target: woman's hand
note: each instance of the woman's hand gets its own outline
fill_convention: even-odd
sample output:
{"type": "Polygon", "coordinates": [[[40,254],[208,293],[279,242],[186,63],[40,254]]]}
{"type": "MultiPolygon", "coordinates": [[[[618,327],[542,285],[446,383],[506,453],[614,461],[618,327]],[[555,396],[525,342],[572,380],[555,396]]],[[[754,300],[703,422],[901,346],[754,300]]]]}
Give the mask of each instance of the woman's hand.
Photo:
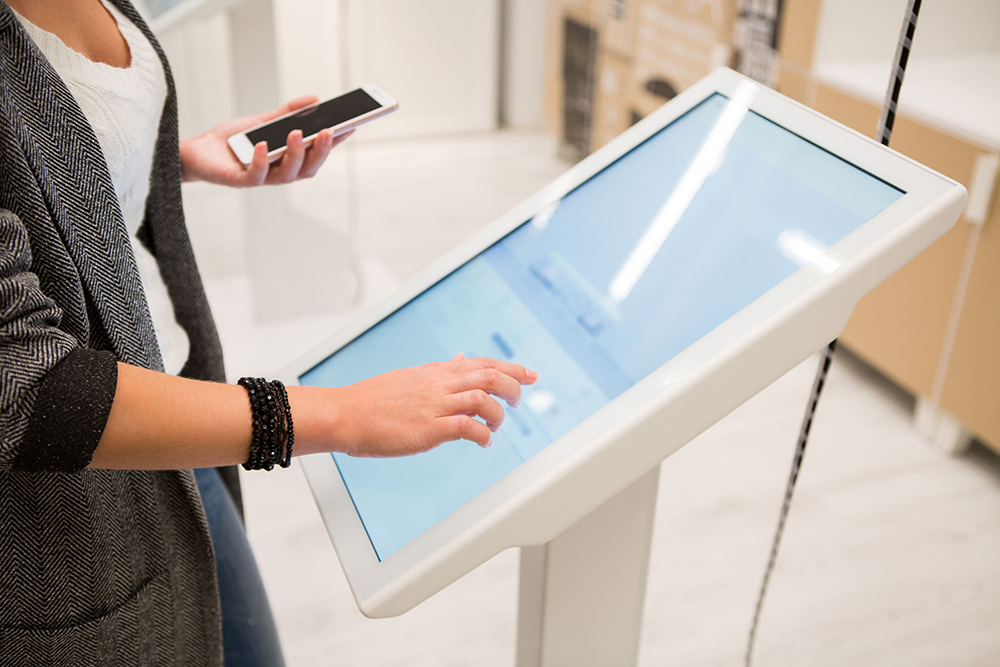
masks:
{"type": "Polygon", "coordinates": [[[488,447],[492,443],[491,434],[499,429],[505,412],[493,395],[513,406],[520,404],[521,384],[532,384],[537,378],[537,374],[518,365],[486,358],[467,359],[459,355],[451,361],[392,371],[349,386],[333,390],[319,390],[301,387],[289,387],[289,397],[295,417],[296,450],[301,442],[310,451],[342,451],[353,456],[378,457],[410,455],[431,449],[444,442],[463,439],[488,447]],[[330,418],[308,424],[306,433],[300,428],[298,415],[325,414],[330,418]]]}
{"type": "Polygon", "coordinates": [[[182,180],[187,182],[200,180],[232,187],[251,187],[266,184],[282,184],[314,176],[326,159],[332,149],[352,134],[353,130],[336,137],[327,129],[320,131],[308,150],[304,145],[302,131],[296,130],[288,135],[286,152],[280,160],[272,164],[268,163],[266,142],[255,145],[252,163],[246,169],[232,151],[227,142],[230,136],[316,102],[316,96],[303,96],[269,112],[231,120],[195,137],[180,140],[180,153],[182,180]]]}

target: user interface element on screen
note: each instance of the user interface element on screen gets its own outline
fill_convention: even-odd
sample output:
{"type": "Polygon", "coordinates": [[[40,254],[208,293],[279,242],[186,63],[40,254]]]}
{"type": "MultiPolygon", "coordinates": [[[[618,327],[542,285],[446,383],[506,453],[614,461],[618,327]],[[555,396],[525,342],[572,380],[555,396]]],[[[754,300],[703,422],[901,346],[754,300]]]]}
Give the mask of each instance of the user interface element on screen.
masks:
{"type": "Polygon", "coordinates": [[[288,134],[297,129],[301,130],[304,138],[309,137],[324,129],[330,128],[369,112],[380,108],[380,104],[363,90],[358,89],[265,126],[247,133],[247,137],[254,146],[261,141],[267,142],[269,151],[286,145],[288,134]]]}
{"type": "Polygon", "coordinates": [[[333,456],[379,559],[388,557],[806,264],[830,272],[838,265],[823,252],[902,196],[902,192],[748,109],[753,96],[744,88],[730,99],[716,93],[382,321],[299,378],[305,385],[342,386],[397,368],[450,359],[457,353],[509,360],[539,371],[538,383],[525,388],[521,407],[506,409],[506,420],[487,451],[467,441],[449,443],[421,455],[395,459],[358,459],[337,453],[333,456]]]}

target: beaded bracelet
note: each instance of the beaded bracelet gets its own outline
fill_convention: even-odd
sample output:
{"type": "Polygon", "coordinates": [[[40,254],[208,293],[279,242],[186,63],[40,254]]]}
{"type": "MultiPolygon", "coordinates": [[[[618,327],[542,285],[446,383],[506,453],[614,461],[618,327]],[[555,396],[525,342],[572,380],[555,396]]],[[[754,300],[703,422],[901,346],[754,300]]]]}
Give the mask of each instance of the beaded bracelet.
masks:
{"type": "Polygon", "coordinates": [[[272,470],[275,465],[287,468],[291,462],[294,434],[291,410],[286,389],[280,381],[276,380],[269,382],[262,378],[243,377],[237,382],[246,389],[250,401],[252,414],[252,440],[248,461],[242,465],[247,470],[272,470]]]}

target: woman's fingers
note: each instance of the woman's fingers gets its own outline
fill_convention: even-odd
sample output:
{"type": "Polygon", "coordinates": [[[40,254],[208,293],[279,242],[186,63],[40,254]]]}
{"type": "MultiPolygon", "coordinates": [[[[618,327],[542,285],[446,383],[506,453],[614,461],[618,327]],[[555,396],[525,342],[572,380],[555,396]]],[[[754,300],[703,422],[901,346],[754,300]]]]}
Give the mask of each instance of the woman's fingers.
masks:
{"type": "Polygon", "coordinates": [[[260,142],[254,146],[253,157],[244,174],[245,186],[257,186],[262,184],[268,176],[269,167],[268,158],[268,150],[266,142],[260,142]]]}
{"type": "Polygon", "coordinates": [[[341,448],[356,456],[388,456],[407,455],[428,450],[448,441],[467,440],[486,448],[492,441],[491,433],[500,430],[506,412],[499,400],[505,400],[514,407],[521,401],[521,383],[529,384],[535,381],[537,374],[516,364],[489,359],[467,359],[457,354],[451,361],[395,370],[362,381],[341,389],[341,435],[335,438],[341,448]]]}
{"type": "Polygon", "coordinates": [[[327,158],[331,150],[345,140],[353,131],[334,137],[328,128],[319,132],[309,148],[306,148],[301,130],[294,130],[289,134],[285,153],[279,164],[273,167],[267,177],[266,182],[273,184],[280,184],[289,183],[302,178],[310,178],[315,175],[327,158]]]}
{"type": "Polygon", "coordinates": [[[446,411],[450,416],[455,414],[477,416],[484,420],[490,431],[494,432],[498,431],[503,421],[505,414],[501,405],[484,391],[480,390],[472,390],[452,396],[446,411]]]}
{"type": "Polygon", "coordinates": [[[492,435],[490,429],[483,423],[469,416],[461,415],[443,417],[435,420],[435,431],[434,435],[437,442],[444,442],[464,439],[473,442],[483,447],[489,447],[492,443],[492,435]]]}
{"type": "Polygon", "coordinates": [[[520,365],[495,359],[483,357],[468,359],[463,363],[461,367],[463,371],[487,370],[491,369],[496,370],[514,379],[520,384],[532,384],[536,381],[538,376],[536,372],[520,365]]]}
{"type": "Polygon", "coordinates": [[[481,390],[505,400],[512,408],[520,404],[521,390],[521,385],[516,379],[494,368],[484,368],[462,374],[457,379],[454,389],[455,393],[476,390],[481,390]]]}
{"type": "Polygon", "coordinates": [[[319,132],[313,141],[311,146],[306,153],[300,169],[298,173],[298,178],[310,178],[314,176],[325,161],[333,147],[335,138],[330,130],[326,129],[319,132]]]}
{"type": "Polygon", "coordinates": [[[293,182],[297,177],[305,156],[305,148],[301,130],[294,130],[288,134],[286,150],[279,164],[271,168],[266,180],[270,184],[283,184],[293,182]]]}
{"type": "Polygon", "coordinates": [[[497,396],[506,401],[513,407],[519,406],[521,394],[521,385],[534,383],[537,379],[537,373],[520,365],[489,358],[481,358],[467,359],[457,356],[451,360],[459,374],[454,387],[456,393],[478,389],[497,396]]]}
{"type": "Polygon", "coordinates": [[[312,178],[316,174],[327,158],[331,150],[341,144],[354,133],[353,129],[346,132],[340,135],[333,136],[331,130],[327,129],[320,132],[314,141],[310,149],[308,149],[302,166],[299,173],[298,178],[312,178]],[[321,142],[324,136],[324,132],[329,137],[325,142],[321,142]]]}

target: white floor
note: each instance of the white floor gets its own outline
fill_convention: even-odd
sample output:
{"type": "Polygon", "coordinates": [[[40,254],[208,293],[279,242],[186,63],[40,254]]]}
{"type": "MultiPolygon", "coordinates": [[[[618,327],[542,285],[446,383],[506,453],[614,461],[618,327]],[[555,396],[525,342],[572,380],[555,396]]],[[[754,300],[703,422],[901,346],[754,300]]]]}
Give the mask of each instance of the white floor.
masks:
{"type": "MultiPolygon", "coordinates": [[[[756,656],[758,665],[1000,665],[1000,460],[978,447],[963,458],[949,459],[930,449],[910,425],[912,400],[845,353],[836,360],[816,422],[759,635],[756,656]]],[[[816,361],[810,359],[663,463],[640,660],[640,665],[742,665],[743,647],[816,361]]],[[[321,665],[419,666],[514,665],[518,553],[509,550],[401,618],[373,621],[360,616],[298,465],[288,470],[243,475],[249,532],[269,592],[290,667],[321,665]]],[[[496,134],[356,146],[360,202],[358,245],[367,286],[362,306],[369,305],[448,249],[561,172],[551,141],[532,134],[496,134]]],[[[189,187],[188,206],[198,251],[226,350],[230,375],[270,374],[348,320],[355,313],[325,314],[302,320],[256,323],[250,316],[250,284],[217,230],[240,234],[224,193],[189,187]],[[220,217],[214,232],[200,221],[220,217]]],[[[334,206],[323,198],[342,191],[341,170],[337,168],[296,190],[300,207],[320,216],[334,206]]]]}

